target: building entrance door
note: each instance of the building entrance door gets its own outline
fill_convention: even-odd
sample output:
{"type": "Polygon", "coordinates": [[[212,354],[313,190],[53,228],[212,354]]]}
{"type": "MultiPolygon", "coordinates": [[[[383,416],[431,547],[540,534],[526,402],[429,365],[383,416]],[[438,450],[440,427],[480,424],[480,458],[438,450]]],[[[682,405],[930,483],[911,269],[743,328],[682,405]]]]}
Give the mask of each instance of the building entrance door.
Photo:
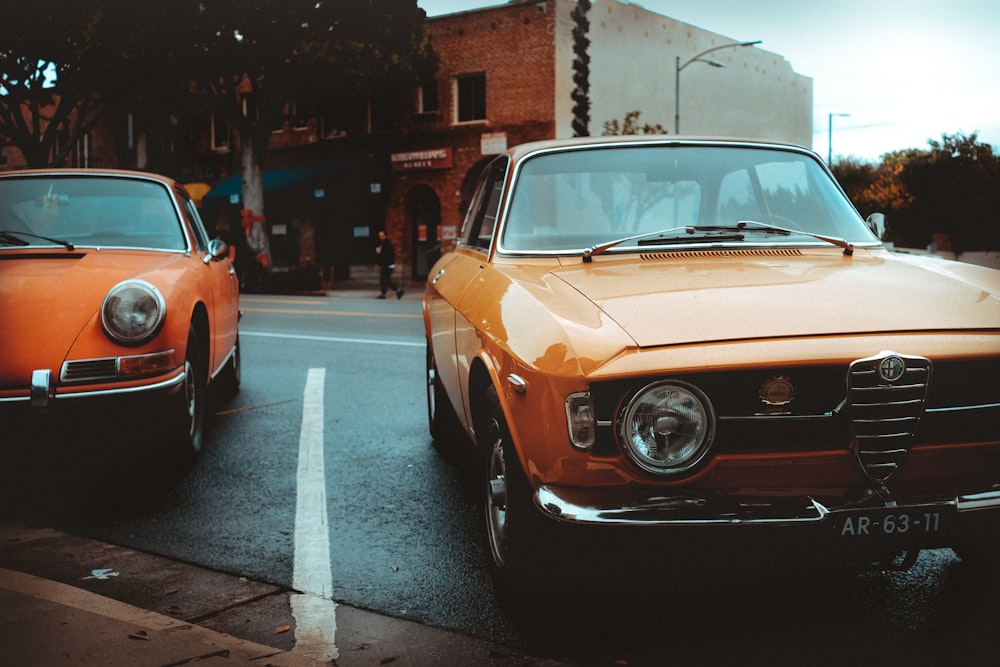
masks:
{"type": "Polygon", "coordinates": [[[433,189],[425,185],[418,185],[407,193],[407,206],[408,218],[412,236],[413,259],[412,266],[412,278],[416,281],[424,281],[433,265],[441,255],[440,223],[440,201],[433,189]]]}

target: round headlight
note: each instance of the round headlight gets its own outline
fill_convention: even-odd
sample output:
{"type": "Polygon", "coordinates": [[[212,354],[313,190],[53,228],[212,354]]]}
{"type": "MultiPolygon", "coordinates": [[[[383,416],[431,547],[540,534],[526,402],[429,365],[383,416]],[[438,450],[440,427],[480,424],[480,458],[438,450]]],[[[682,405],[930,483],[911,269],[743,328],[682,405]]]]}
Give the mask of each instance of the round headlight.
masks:
{"type": "Polygon", "coordinates": [[[111,339],[124,344],[133,345],[144,343],[157,333],[164,320],[166,312],[165,300],[157,288],[148,282],[140,280],[130,280],[118,284],[109,291],[102,304],[101,317],[104,330],[111,339]]]}
{"type": "Polygon", "coordinates": [[[620,433],[627,454],[641,469],[658,474],[676,474],[687,470],[696,465],[709,451],[714,436],[715,422],[714,411],[707,397],[694,386],[675,381],[662,381],[644,387],[629,401],[620,417],[620,433]]]}

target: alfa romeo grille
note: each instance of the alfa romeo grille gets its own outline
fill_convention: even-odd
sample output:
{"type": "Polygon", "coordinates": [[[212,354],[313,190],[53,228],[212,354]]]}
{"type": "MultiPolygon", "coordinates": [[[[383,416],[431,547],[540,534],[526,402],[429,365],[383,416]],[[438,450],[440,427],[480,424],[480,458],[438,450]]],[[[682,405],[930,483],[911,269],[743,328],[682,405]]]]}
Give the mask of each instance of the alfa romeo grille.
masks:
{"type": "Polygon", "coordinates": [[[908,357],[891,352],[883,352],[878,355],[853,362],[849,368],[848,391],[857,458],[866,475],[875,483],[883,483],[895,473],[908,454],[924,408],[931,376],[932,363],[926,358],[908,357]]]}

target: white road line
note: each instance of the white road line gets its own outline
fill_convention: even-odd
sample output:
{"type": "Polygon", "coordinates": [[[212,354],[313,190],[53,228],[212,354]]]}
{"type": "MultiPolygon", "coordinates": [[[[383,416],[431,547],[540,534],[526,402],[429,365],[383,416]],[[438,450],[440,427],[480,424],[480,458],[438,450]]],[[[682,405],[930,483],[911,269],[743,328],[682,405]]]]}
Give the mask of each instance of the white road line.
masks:
{"type": "Polygon", "coordinates": [[[382,345],[412,347],[425,347],[424,341],[395,341],[371,339],[344,338],[340,337],[318,336],[303,335],[299,334],[288,334],[261,332],[256,332],[241,330],[240,336],[251,336],[315,341],[326,342],[349,343],[372,345],[382,345]]]}
{"type": "Polygon", "coordinates": [[[340,656],[335,643],[336,625],[336,604],[332,599],[332,580],[325,486],[323,424],[323,397],[325,378],[325,368],[312,368],[308,372],[304,393],[297,476],[297,496],[294,538],[293,588],[302,593],[290,595],[292,613],[296,623],[294,651],[322,662],[331,662],[340,656]]]}

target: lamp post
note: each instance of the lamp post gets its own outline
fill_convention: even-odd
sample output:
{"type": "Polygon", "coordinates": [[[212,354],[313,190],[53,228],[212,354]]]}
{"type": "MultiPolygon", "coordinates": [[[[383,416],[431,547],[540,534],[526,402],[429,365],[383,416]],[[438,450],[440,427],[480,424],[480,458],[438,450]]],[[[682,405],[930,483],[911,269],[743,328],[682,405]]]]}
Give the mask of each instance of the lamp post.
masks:
{"type": "Polygon", "coordinates": [[[832,163],[832,120],[834,116],[839,117],[848,117],[851,115],[847,113],[830,113],[828,116],[828,156],[827,163],[830,167],[832,163]]]}
{"type": "Polygon", "coordinates": [[[722,45],[708,49],[699,53],[682,64],[678,55],[675,60],[675,134],[679,134],[679,117],[680,113],[679,96],[679,84],[681,71],[694,62],[702,62],[711,66],[719,68],[725,67],[725,64],[712,60],[702,60],[703,56],[721,49],[740,47],[747,47],[759,44],[763,41],[761,40],[722,45]]]}

